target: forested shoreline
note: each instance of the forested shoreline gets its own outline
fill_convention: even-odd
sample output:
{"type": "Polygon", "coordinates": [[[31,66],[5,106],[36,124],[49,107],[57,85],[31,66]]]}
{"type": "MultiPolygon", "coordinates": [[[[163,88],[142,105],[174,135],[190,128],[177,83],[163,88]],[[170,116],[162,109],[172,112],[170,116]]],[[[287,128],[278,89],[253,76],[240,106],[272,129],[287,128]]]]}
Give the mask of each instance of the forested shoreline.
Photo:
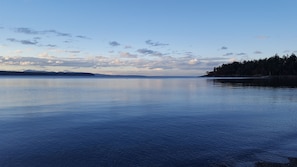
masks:
{"type": "Polygon", "coordinates": [[[207,72],[206,76],[213,77],[250,77],[271,76],[297,76],[297,58],[295,54],[288,55],[281,57],[276,54],[276,55],[269,58],[239,62],[236,61],[231,63],[220,65],[222,66],[216,67],[212,70],[214,71],[207,72]]]}

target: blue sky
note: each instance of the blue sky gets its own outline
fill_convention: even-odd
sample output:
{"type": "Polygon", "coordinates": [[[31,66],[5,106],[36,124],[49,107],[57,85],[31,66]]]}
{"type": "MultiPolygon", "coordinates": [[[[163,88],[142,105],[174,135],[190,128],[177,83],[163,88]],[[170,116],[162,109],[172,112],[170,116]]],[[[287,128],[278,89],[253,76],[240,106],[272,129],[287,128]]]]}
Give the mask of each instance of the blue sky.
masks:
{"type": "Polygon", "coordinates": [[[74,71],[110,74],[172,75],[201,75],[224,63],[269,57],[275,54],[284,55],[297,54],[297,24],[296,20],[297,12],[297,0],[291,0],[147,0],[17,0],[0,0],[0,70],[36,70],[59,71],[74,71]]]}

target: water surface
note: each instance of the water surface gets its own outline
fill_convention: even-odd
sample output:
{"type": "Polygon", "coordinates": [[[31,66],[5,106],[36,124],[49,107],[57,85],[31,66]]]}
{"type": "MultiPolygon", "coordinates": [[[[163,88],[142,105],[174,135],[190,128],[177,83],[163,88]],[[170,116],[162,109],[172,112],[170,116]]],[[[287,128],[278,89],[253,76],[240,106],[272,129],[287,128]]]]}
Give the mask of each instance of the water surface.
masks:
{"type": "Polygon", "coordinates": [[[231,166],[252,166],[258,161],[286,162],[288,157],[297,157],[297,111],[297,91],[293,88],[282,88],[234,86],[201,78],[158,78],[152,79],[122,78],[118,79],[94,78],[5,77],[0,77],[0,166],[114,166],[219,166],[223,164],[231,166]]]}

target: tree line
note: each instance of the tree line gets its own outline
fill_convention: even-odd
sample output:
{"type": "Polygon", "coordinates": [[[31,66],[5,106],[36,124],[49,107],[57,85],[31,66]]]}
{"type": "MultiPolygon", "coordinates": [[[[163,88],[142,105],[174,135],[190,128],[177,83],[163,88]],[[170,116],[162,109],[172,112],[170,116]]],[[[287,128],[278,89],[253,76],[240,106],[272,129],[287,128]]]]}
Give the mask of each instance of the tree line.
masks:
{"type": "Polygon", "coordinates": [[[289,55],[291,56],[288,55],[281,57],[276,54],[276,55],[269,58],[239,62],[234,62],[222,65],[213,69],[213,71],[207,72],[207,76],[224,76],[228,77],[239,76],[272,76],[297,75],[297,58],[295,54],[289,55]]]}

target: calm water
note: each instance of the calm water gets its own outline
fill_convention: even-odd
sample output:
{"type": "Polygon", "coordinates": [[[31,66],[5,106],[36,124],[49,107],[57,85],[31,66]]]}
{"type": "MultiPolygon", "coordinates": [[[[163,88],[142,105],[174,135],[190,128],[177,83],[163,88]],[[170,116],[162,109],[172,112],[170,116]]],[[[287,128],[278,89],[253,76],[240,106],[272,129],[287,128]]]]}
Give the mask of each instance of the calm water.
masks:
{"type": "Polygon", "coordinates": [[[233,166],[253,166],[254,162],[261,161],[286,162],[288,156],[297,157],[297,89],[260,87],[246,87],[227,85],[200,78],[184,79],[111,79],[79,78],[26,78],[0,77],[0,167],[69,166],[123,167],[136,166],[144,167],[151,166],[193,166],[197,167],[226,165],[233,166]]]}

